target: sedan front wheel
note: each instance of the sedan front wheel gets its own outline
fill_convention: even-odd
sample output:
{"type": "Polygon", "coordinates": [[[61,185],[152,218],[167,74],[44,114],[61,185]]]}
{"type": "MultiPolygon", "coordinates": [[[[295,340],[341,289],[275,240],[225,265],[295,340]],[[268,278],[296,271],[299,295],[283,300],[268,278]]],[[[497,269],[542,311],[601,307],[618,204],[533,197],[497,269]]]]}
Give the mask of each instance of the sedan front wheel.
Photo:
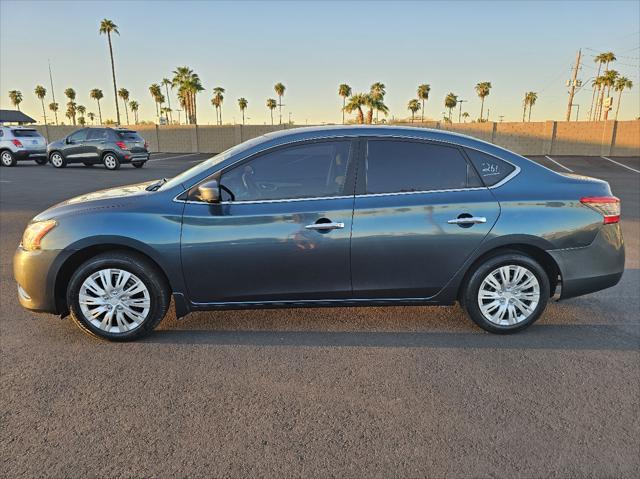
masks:
{"type": "Polygon", "coordinates": [[[126,341],[136,339],[150,333],[166,314],[169,304],[169,291],[162,274],[155,265],[142,256],[126,252],[112,252],[102,254],[90,259],[80,266],[71,279],[67,293],[67,299],[72,319],[83,331],[95,337],[112,341],[126,341]]]}

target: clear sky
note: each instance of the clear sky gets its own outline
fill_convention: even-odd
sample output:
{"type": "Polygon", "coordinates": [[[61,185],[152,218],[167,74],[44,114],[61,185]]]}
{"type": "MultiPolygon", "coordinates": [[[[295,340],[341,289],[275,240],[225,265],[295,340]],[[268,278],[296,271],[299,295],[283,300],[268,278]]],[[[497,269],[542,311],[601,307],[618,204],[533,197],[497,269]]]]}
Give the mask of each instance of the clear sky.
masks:
{"type": "MultiPolygon", "coordinates": [[[[215,114],[210,102],[212,88],[219,85],[227,89],[223,109],[224,122],[239,121],[238,97],[248,98],[247,122],[261,124],[269,121],[266,99],[274,96],[273,85],[280,81],[286,85],[284,117],[290,113],[297,124],[341,121],[341,101],[337,94],[338,84],[346,82],[356,91],[367,91],[372,82],[381,81],[387,86],[386,102],[395,118],[408,116],[407,101],[415,97],[417,84],[428,83],[433,87],[426,109],[426,117],[442,118],[444,97],[450,91],[469,101],[462,106],[474,119],[479,116],[480,102],[473,89],[479,81],[491,81],[493,88],[486,102],[492,120],[517,121],[522,117],[522,96],[528,89],[539,93],[531,120],[563,119],[567,102],[567,80],[578,49],[582,47],[585,61],[579,76],[585,82],[596,74],[593,56],[600,51],[614,51],[620,60],[612,66],[634,82],[634,88],[623,96],[620,120],[640,117],[640,3],[636,1],[461,1],[439,2],[417,1],[305,1],[256,2],[170,1],[0,1],[0,107],[11,108],[7,91],[15,89],[23,92],[22,110],[41,121],[41,108],[32,90],[39,83],[50,89],[46,59],[51,59],[56,99],[64,111],[64,88],[73,87],[78,93],[77,102],[97,113],[96,105],[88,96],[92,87],[104,90],[103,118],[116,118],[106,37],[98,35],[99,21],[106,17],[117,23],[121,34],[113,39],[118,87],[125,87],[140,104],[140,119],[154,120],[155,108],[147,87],[170,75],[176,66],[187,65],[199,74],[206,90],[198,96],[199,124],[215,123],[215,114]]],[[[591,83],[576,95],[581,117],[585,119],[591,100],[591,83]]],[[[178,103],[172,96],[172,108],[178,103]]]]}

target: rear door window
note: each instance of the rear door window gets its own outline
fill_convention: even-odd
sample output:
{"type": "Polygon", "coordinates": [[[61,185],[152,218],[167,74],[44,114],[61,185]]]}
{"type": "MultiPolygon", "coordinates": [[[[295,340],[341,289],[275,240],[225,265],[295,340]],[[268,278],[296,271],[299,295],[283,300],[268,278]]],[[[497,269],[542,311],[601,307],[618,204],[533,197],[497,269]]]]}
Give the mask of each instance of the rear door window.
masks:
{"type": "Polygon", "coordinates": [[[497,157],[484,153],[474,149],[465,148],[465,151],[486,186],[492,186],[500,182],[512,173],[516,169],[513,165],[497,158],[497,157]]]}
{"type": "Polygon", "coordinates": [[[106,130],[100,129],[90,129],[88,132],[87,136],[87,140],[91,141],[92,140],[102,140],[106,138],[106,130]]]}
{"type": "Polygon", "coordinates": [[[16,137],[38,137],[38,139],[41,135],[37,130],[33,129],[16,129],[18,130],[13,130],[13,135],[16,137]]]}
{"type": "Polygon", "coordinates": [[[459,189],[468,187],[468,164],[461,152],[455,147],[417,141],[395,140],[368,140],[367,145],[367,151],[365,163],[366,185],[366,193],[371,194],[413,192],[438,190],[459,189]]]}

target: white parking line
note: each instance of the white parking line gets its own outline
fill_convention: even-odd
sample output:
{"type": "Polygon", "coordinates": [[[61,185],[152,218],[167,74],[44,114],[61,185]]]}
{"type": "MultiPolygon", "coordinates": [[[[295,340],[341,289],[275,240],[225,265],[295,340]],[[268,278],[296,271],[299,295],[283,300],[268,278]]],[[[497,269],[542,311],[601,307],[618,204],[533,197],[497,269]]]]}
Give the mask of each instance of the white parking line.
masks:
{"type": "Polygon", "coordinates": [[[555,160],[550,157],[545,155],[545,159],[546,158],[562,168],[572,173],[574,172],[574,171],[555,160]]]}
{"type": "Polygon", "coordinates": [[[173,156],[147,160],[150,161],[160,161],[171,160],[175,159],[188,157],[202,154],[200,153],[194,153],[190,154],[181,155],[173,156]]]}
{"type": "Polygon", "coordinates": [[[638,173],[640,173],[640,171],[638,170],[623,164],[609,158],[602,156],[600,157],[602,158],[613,163],[618,165],[635,172],[638,173]]]}
{"type": "Polygon", "coordinates": [[[11,181],[9,180],[0,180],[0,183],[11,183],[11,181]]]}

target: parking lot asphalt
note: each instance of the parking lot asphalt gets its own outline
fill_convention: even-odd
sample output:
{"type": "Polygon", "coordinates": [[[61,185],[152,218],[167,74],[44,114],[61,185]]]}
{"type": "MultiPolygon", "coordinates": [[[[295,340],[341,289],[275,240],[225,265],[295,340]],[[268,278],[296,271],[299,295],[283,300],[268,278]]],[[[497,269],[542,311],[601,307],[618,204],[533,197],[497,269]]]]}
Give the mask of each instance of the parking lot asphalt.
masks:
{"type": "Polygon", "coordinates": [[[546,314],[530,329],[513,336],[493,336],[473,326],[458,307],[420,307],[276,310],[197,313],[178,321],[170,315],[153,335],[138,343],[112,344],[90,340],[68,321],[29,313],[19,306],[10,265],[25,224],[38,212],[63,199],[98,189],[177,174],[209,155],[155,154],[143,170],[125,166],[115,173],[100,167],[71,166],[63,170],[24,162],[13,168],[0,168],[0,477],[227,477],[231,476],[362,477],[640,477],[640,158],[533,157],[553,170],[597,177],[609,181],[615,194],[621,198],[627,261],[623,280],[613,289],[549,305],[546,314]]]}

